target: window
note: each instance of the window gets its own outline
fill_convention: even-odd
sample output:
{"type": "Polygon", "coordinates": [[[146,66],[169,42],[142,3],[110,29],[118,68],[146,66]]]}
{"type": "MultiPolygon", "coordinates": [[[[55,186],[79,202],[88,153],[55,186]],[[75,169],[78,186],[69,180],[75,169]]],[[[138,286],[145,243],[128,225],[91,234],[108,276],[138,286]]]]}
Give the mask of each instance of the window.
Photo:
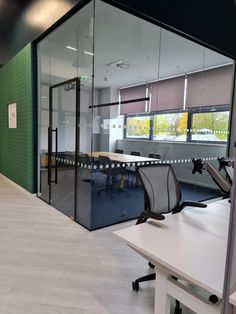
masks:
{"type": "Polygon", "coordinates": [[[192,129],[191,140],[194,141],[202,141],[223,142],[227,141],[228,127],[229,115],[229,111],[221,111],[219,112],[212,112],[196,113],[192,114],[192,129]]]}
{"type": "Polygon", "coordinates": [[[156,140],[168,140],[173,141],[179,138],[180,141],[186,141],[187,135],[187,127],[188,113],[186,112],[180,112],[182,113],[177,112],[179,113],[162,114],[158,114],[154,115],[153,132],[153,139],[156,140]]]}
{"type": "Polygon", "coordinates": [[[150,116],[137,116],[133,117],[127,117],[126,122],[126,138],[136,138],[149,139],[150,137],[150,120],[151,120],[150,116]]]}
{"type": "Polygon", "coordinates": [[[128,138],[147,139],[161,141],[195,142],[196,141],[212,143],[226,143],[228,136],[229,112],[228,106],[213,107],[204,108],[203,113],[201,108],[189,109],[185,111],[177,111],[169,113],[164,113],[162,112],[153,114],[136,116],[126,116],[126,132],[125,137],[128,138]]]}

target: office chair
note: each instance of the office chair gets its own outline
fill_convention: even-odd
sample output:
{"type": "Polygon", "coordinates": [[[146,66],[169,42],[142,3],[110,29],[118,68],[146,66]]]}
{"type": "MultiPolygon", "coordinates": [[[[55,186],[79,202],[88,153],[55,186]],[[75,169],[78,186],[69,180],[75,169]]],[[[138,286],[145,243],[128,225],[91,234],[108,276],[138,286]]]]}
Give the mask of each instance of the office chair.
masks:
{"type": "MultiPolygon", "coordinates": [[[[136,171],[134,166],[130,166],[128,169],[128,177],[129,185],[130,187],[133,183],[136,178],[136,182],[135,185],[137,185],[137,180],[136,171]]],[[[138,151],[132,151],[131,150],[130,155],[137,156],[141,156],[141,153],[138,151]]]]}
{"type": "Polygon", "coordinates": [[[99,164],[103,166],[102,173],[106,175],[106,183],[105,187],[97,191],[99,195],[102,192],[110,192],[112,197],[113,192],[118,191],[125,191],[124,189],[118,188],[116,190],[115,186],[115,182],[117,178],[118,175],[125,175],[126,169],[127,168],[119,166],[121,167],[112,166],[112,163],[109,157],[100,155],[99,158],[99,164]]]}
{"type": "MultiPolygon", "coordinates": [[[[208,206],[205,204],[193,201],[185,201],[181,203],[181,189],[174,172],[172,166],[168,164],[157,164],[153,165],[138,166],[136,170],[141,182],[144,192],[144,203],[145,205],[144,210],[139,217],[136,224],[144,223],[150,218],[158,220],[164,220],[165,218],[164,214],[170,213],[175,214],[181,212],[184,207],[188,206],[204,208],[208,206]]],[[[142,282],[156,279],[156,275],[157,274],[153,273],[139,278],[132,282],[132,287],[134,291],[139,291],[139,283],[142,282]]],[[[175,314],[180,314],[181,310],[179,301],[176,300],[175,314]]],[[[153,266],[153,265],[149,263],[149,266],[153,266]]]]}
{"type": "Polygon", "coordinates": [[[130,155],[136,156],[140,156],[142,154],[138,151],[131,151],[130,155]]]}
{"type": "Polygon", "coordinates": [[[92,178],[92,161],[88,154],[84,153],[79,153],[78,159],[79,165],[79,169],[80,169],[79,173],[81,180],[89,183],[94,183],[94,181],[92,178]]]}
{"type": "Polygon", "coordinates": [[[116,148],[115,153],[122,154],[125,152],[121,149],[117,149],[116,148]]]}
{"type": "Polygon", "coordinates": [[[157,159],[161,159],[161,154],[155,153],[149,153],[148,157],[150,158],[157,159]]]}

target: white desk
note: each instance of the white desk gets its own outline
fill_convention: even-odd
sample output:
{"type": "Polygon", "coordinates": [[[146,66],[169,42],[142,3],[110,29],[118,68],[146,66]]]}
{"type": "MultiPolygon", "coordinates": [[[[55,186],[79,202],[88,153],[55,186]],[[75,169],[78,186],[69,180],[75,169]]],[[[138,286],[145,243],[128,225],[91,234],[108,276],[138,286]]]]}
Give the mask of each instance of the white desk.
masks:
{"type": "Polygon", "coordinates": [[[164,221],[155,221],[133,226],[113,233],[126,242],[132,248],[156,266],[156,273],[155,314],[163,314],[170,313],[169,296],[174,297],[197,313],[202,314],[211,314],[220,313],[220,306],[207,303],[195,296],[190,291],[171,279],[171,275],[187,281],[195,286],[205,289],[210,293],[222,298],[225,265],[227,242],[228,222],[230,207],[228,202],[226,200],[208,204],[208,208],[185,208],[181,213],[174,215],[168,215],[164,221]]]}

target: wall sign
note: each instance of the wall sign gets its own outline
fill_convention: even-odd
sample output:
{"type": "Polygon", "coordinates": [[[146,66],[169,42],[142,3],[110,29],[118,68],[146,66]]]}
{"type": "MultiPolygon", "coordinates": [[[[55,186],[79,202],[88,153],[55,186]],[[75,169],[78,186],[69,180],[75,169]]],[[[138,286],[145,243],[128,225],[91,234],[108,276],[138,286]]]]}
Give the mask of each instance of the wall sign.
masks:
{"type": "Polygon", "coordinates": [[[8,105],[8,127],[11,128],[17,128],[17,118],[16,103],[13,103],[8,105]]]}

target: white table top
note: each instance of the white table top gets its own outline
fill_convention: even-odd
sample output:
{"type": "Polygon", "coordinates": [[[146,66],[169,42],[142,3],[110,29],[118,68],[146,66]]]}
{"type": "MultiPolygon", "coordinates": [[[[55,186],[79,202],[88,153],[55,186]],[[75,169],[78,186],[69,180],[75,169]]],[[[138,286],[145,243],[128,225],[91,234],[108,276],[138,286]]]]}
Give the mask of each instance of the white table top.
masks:
{"type": "Polygon", "coordinates": [[[122,239],[130,246],[146,257],[155,262],[156,265],[165,269],[170,273],[186,280],[201,288],[203,288],[221,298],[222,296],[225,265],[227,244],[228,220],[230,209],[229,203],[225,200],[209,204],[206,208],[185,208],[181,213],[174,215],[168,215],[164,221],[158,221],[152,220],[148,223],[137,225],[118,231],[114,232],[115,235],[122,239]]]}
{"type": "Polygon", "coordinates": [[[101,156],[105,156],[110,158],[111,160],[119,162],[130,163],[134,163],[151,162],[155,162],[159,160],[147,157],[139,156],[124,154],[120,154],[112,152],[103,152],[97,151],[99,152],[93,152],[89,155],[96,158],[98,158],[101,154],[101,156]]]}

